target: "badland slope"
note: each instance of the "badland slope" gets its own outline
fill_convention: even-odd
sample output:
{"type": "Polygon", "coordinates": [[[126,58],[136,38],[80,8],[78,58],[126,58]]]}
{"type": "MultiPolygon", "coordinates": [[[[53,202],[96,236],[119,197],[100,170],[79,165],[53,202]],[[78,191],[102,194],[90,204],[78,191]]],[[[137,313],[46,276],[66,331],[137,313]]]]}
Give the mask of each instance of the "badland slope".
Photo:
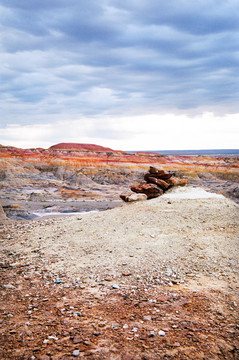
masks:
{"type": "Polygon", "coordinates": [[[91,144],[59,143],[47,149],[40,148],[24,149],[8,146],[0,146],[0,183],[1,201],[4,206],[15,204],[23,206],[28,210],[45,209],[58,211],[59,208],[67,210],[88,210],[92,208],[89,201],[94,202],[93,208],[103,209],[120,204],[119,196],[127,190],[130,185],[142,182],[145,173],[149,166],[155,166],[174,173],[178,177],[187,176],[191,185],[203,186],[207,189],[221,193],[239,202],[239,161],[238,157],[228,156],[224,157],[160,155],[161,154],[139,152],[129,153],[91,144]]]}

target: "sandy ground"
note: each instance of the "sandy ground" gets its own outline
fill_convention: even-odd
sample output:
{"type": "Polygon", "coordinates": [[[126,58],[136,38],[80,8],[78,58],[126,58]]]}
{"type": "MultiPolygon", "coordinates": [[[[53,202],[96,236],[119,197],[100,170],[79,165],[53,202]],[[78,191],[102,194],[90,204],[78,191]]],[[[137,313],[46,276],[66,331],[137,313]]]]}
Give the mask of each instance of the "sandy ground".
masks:
{"type": "Polygon", "coordinates": [[[238,205],[220,195],[206,193],[203,189],[188,188],[175,189],[159,198],[148,201],[122,205],[110,210],[64,218],[35,220],[31,222],[15,222],[1,227],[2,237],[2,292],[2,349],[0,353],[2,359],[69,359],[78,358],[103,359],[239,359],[238,324],[238,205]]]}

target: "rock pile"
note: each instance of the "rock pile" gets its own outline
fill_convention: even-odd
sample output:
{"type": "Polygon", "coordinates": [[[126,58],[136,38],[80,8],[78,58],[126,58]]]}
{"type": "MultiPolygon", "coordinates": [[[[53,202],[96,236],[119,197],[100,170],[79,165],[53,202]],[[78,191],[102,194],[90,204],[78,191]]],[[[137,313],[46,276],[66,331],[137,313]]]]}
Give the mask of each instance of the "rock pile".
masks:
{"type": "Polygon", "coordinates": [[[145,174],[144,177],[145,182],[135,185],[130,186],[131,191],[135,193],[126,195],[122,194],[120,196],[123,201],[128,202],[150,199],[157,197],[163,194],[167,190],[173,186],[185,186],[188,182],[188,178],[180,178],[173,176],[173,173],[166,172],[165,170],[155,168],[151,166],[148,173],[145,174]]]}

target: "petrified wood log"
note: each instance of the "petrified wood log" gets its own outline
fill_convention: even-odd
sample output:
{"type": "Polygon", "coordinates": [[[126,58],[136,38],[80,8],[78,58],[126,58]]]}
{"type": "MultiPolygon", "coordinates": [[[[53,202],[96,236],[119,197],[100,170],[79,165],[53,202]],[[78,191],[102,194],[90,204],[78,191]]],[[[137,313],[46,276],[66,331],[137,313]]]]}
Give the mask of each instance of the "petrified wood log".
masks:
{"type": "Polygon", "coordinates": [[[168,189],[170,185],[165,181],[161,179],[154,177],[153,174],[147,173],[144,177],[145,181],[147,181],[149,183],[155,184],[164,190],[164,191],[168,189]]]}
{"type": "Polygon", "coordinates": [[[154,167],[150,166],[149,171],[150,174],[152,174],[152,176],[157,178],[165,180],[171,178],[172,176],[173,175],[169,173],[164,171],[165,170],[158,169],[154,167]]]}
{"type": "Polygon", "coordinates": [[[186,178],[171,177],[171,178],[167,180],[167,183],[173,186],[184,186],[188,184],[188,179],[186,178]]]}
{"type": "Polygon", "coordinates": [[[163,194],[163,190],[160,188],[155,184],[139,183],[141,184],[131,186],[130,189],[134,192],[138,193],[142,193],[146,194],[148,199],[154,198],[159,196],[163,194]]]}
{"type": "Polygon", "coordinates": [[[147,195],[143,193],[133,193],[129,195],[123,195],[125,194],[120,195],[120,197],[123,201],[128,202],[142,201],[147,199],[147,195]]]}

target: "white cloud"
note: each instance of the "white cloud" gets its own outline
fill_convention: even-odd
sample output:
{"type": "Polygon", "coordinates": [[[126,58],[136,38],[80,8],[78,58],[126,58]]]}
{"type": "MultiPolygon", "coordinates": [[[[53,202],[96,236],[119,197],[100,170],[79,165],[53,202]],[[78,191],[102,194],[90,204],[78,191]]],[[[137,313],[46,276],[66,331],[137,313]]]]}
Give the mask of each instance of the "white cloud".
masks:
{"type": "Polygon", "coordinates": [[[238,118],[239,114],[233,114],[222,117],[217,116],[212,113],[204,113],[200,116],[190,117],[186,115],[164,114],[151,114],[139,116],[120,117],[92,118],[83,117],[77,120],[69,120],[57,122],[49,124],[21,125],[16,124],[0,129],[0,143],[4,145],[9,145],[26,148],[33,147],[42,147],[47,148],[52,145],[61,142],[93,143],[115,149],[126,150],[146,150],[199,149],[238,148],[239,129],[238,128],[238,118]]]}

